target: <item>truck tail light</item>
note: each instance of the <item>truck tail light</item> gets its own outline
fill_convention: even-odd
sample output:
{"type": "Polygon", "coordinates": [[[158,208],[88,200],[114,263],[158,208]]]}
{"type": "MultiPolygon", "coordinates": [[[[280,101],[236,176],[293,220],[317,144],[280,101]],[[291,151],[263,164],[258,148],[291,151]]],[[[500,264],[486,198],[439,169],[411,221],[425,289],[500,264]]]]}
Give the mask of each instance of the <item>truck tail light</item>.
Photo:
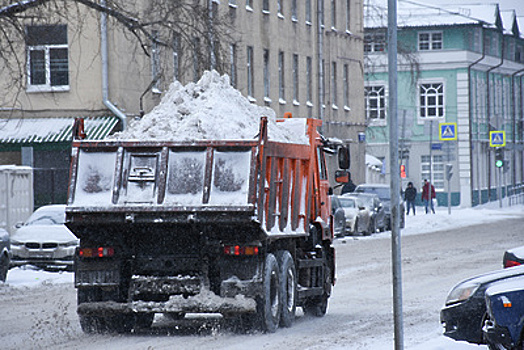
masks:
{"type": "Polygon", "coordinates": [[[257,246],[251,246],[229,245],[225,245],[224,248],[224,253],[225,255],[236,256],[254,256],[258,255],[259,251],[259,247],[257,246]]]}
{"type": "Polygon", "coordinates": [[[114,255],[114,248],[112,247],[99,247],[95,248],[80,248],[78,253],[79,257],[86,258],[96,258],[113,257],[114,255]]]}
{"type": "Polygon", "coordinates": [[[516,261],[510,260],[505,260],[504,263],[504,268],[507,268],[521,265],[522,264],[516,261]]]}

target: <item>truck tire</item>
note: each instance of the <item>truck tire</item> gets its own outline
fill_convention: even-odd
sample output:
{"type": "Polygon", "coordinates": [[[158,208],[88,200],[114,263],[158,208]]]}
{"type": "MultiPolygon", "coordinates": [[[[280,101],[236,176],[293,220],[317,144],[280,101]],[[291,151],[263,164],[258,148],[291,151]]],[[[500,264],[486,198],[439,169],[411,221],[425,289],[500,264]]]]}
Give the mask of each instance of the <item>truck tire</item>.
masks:
{"type": "Polygon", "coordinates": [[[280,320],[281,309],[281,298],[280,293],[281,287],[279,279],[279,268],[277,260],[273,254],[269,253],[266,257],[264,266],[263,285],[263,292],[264,294],[258,302],[258,311],[261,318],[261,325],[263,330],[268,333],[274,333],[278,328],[280,320]]]}
{"type": "Polygon", "coordinates": [[[279,269],[281,304],[281,309],[280,326],[285,327],[290,327],[294,322],[296,311],[296,295],[297,291],[296,272],[295,264],[292,256],[289,251],[282,250],[277,252],[277,260],[279,264],[279,269]]]}

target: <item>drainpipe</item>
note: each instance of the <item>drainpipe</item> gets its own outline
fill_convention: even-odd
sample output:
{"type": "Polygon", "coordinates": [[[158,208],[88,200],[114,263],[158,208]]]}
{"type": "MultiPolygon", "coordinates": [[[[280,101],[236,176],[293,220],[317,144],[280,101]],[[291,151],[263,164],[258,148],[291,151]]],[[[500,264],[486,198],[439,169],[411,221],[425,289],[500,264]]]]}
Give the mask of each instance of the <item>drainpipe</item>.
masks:
{"type": "MultiPolygon", "coordinates": [[[[319,115],[319,119],[324,120],[324,107],[323,109],[324,101],[324,75],[323,54],[323,27],[322,18],[324,18],[324,8],[321,0],[317,0],[317,20],[318,36],[317,40],[318,50],[318,87],[318,93],[319,115]]],[[[323,126],[321,126],[321,131],[323,131],[323,126]]]]}
{"type": "MultiPolygon", "coordinates": [[[[125,130],[127,126],[127,119],[126,115],[115,106],[109,99],[108,66],[107,36],[107,15],[104,11],[101,14],[101,48],[102,70],[102,92],[103,102],[106,107],[119,118],[122,124],[122,129],[125,130]]],[[[101,0],[100,4],[103,8],[107,5],[105,0],[101,0]]]]}
{"type": "MultiPolygon", "coordinates": [[[[480,174],[479,157],[480,147],[479,136],[479,132],[477,127],[477,147],[473,148],[473,140],[472,127],[473,123],[472,102],[471,77],[471,73],[472,67],[482,61],[485,57],[484,31],[484,27],[481,26],[482,53],[481,57],[474,62],[469,65],[467,69],[468,79],[469,109],[469,122],[470,126],[469,131],[469,136],[470,150],[475,149],[476,158],[475,162],[477,166],[474,167],[473,157],[470,156],[470,170],[476,169],[476,175],[478,191],[478,204],[481,204],[481,197],[480,174]]],[[[474,190],[474,181],[471,181],[471,194],[474,190]]]]}
{"type": "MultiPolygon", "coordinates": [[[[490,112],[491,114],[490,103],[490,80],[489,78],[490,72],[494,70],[503,65],[504,61],[504,36],[502,32],[502,44],[501,59],[500,63],[494,66],[487,70],[486,74],[487,84],[487,112],[488,132],[489,128],[491,119],[490,112]]],[[[488,174],[488,202],[492,201],[491,200],[491,159],[488,159],[488,164],[487,168],[488,174]]],[[[490,155],[492,153],[487,153],[490,155]]]]}

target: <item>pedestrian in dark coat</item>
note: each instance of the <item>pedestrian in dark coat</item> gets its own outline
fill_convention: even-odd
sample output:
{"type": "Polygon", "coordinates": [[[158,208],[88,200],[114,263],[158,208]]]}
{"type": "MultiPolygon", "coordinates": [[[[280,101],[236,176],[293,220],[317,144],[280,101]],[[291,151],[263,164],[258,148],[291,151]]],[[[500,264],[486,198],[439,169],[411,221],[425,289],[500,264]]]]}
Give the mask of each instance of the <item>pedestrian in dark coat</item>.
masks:
{"type": "Polygon", "coordinates": [[[415,207],[415,203],[417,191],[412,182],[409,182],[406,189],[404,193],[404,198],[407,204],[407,215],[409,215],[410,209],[411,207],[413,211],[413,215],[416,215],[415,207]]]}

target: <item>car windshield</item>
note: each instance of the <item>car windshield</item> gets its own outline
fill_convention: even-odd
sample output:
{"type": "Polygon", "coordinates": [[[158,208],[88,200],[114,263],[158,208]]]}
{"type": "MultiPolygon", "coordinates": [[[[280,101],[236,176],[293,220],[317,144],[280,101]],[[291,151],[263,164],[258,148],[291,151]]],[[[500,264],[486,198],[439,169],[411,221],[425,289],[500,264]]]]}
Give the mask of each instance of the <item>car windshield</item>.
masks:
{"type": "Polygon", "coordinates": [[[59,225],[64,224],[65,220],[65,212],[60,207],[55,209],[49,209],[41,211],[37,211],[33,213],[26,223],[26,225],[59,225]]]}
{"type": "Polygon", "coordinates": [[[355,203],[355,199],[351,198],[339,198],[341,206],[344,207],[354,208],[356,207],[355,203]]]}
{"type": "Polygon", "coordinates": [[[362,188],[357,188],[356,192],[369,193],[373,193],[378,195],[378,196],[381,200],[390,201],[390,190],[389,188],[375,187],[360,187],[362,188]]]}
{"type": "Polygon", "coordinates": [[[368,207],[373,207],[373,197],[369,196],[359,196],[359,199],[368,207]]]}

